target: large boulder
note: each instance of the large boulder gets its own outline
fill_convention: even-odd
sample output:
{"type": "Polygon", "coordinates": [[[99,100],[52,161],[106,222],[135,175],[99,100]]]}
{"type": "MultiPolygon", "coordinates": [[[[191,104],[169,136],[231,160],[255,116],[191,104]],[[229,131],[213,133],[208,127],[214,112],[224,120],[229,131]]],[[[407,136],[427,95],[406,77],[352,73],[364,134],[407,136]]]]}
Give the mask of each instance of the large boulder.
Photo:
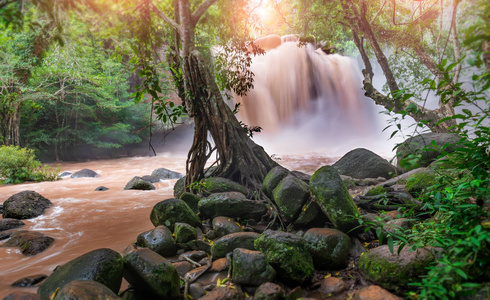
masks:
{"type": "Polygon", "coordinates": [[[201,217],[204,218],[214,218],[220,216],[224,216],[234,218],[238,218],[246,220],[251,219],[259,220],[268,212],[267,208],[263,203],[256,201],[247,199],[243,194],[236,192],[226,192],[222,193],[216,193],[202,199],[201,200],[198,205],[201,217]]]}
{"type": "Polygon", "coordinates": [[[273,200],[277,205],[284,220],[289,223],[296,217],[297,217],[301,209],[304,205],[310,196],[308,184],[303,181],[292,175],[289,175],[282,179],[273,191],[273,200]]]}
{"type": "Polygon", "coordinates": [[[215,237],[219,238],[226,235],[233,233],[239,232],[243,232],[243,230],[241,226],[234,220],[228,217],[227,217],[220,216],[213,219],[212,224],[213,230],[215,237]]]}
{"type": "Polygon", "coordinates": [[[237,192],[241,193],[246,196],[249,194],[248,189],[243,186],[233,181],[226,178],[216,177],[210,177],[202,180],[201,183],[203,187],[203,194],[207,196],[208,195],[216,193],[231,192],[237,192]]]}
{"type": "Polygon", "coordinates": [[[360,289],[356,294],[354,298],[354,300],[377,300],[381,299],[386,300],[402,300],[402,298],[392,294],[379,286],[375,285],[370,285],[370,286],[360,289]]]}
{"type": "Polygon", "coordinates": [[[407,171],[415,168],[428,166],[432,162],[436,160],[443,152],[449,153],[456,149],[461,138],[458,134],[452,133],[435,133],[431,132],[415,136],[408,139],[398,146],[396,156],[397,154],[397,165],[407,171]],[[400,162],[410,157],[409,155],[420,156],[420,158],[415,164],[401,164],[400,162]],[[435,147],[431,144],[435,142],[435,147]],[[440,148],[444,146],[444,150],[440,148]]]}
{"type": "Polygon", "coordinates": [[[179,199],[172,198],[157,203],[153,208],[150,215],[150,219],[154,226],[164,225],[173,230],[175,223],[180,222],[189,224],[192,226],[197,227],[201,226],[201,222],[199,218],[185,202],[179,199]]]}
{"type": "Polygon", "coordinates": [[[285,168],[281,166],[277,166],[270,170],[269,172],[264,179],[262,187],[262,189],[265,193],[267,196],[272,197],[272,192],[283,179],[291,173],[285,168]]]}
{"type": "Polygon", "coordinates": [[[25,225],[25,223],[19,220],[15,219],[5,218],[7,219],[1,219],[0,222],[0,231],[3,231],[17,228],[25,225]]]}
{"type": "Polygon", "coordinates": [[[214,259],[225,257],[228,253],[232,252],[235,248],[242,248],[252,250],[254,250],[254,242],[259,236],[259,234],[252,232],[239,232],[237,233],[232,233],[215,240],[211,248],[211,254],[214,259]]]}
{"type": "Polygon", "coordinates": [[[121,256],[113,250],[107,248],[94,250],[74,259],[59,267],[45,280],[38,290],[42,299],[49,299],[52,294],[58,289],[62,289],[67,284],[75,280],[91,280],[96,281],[104,285],[115,293],[118,293],[122,282],[123,266],[123,261],[121,256]]]}
{"type": "Polygon", "coordinates": [[[3,218],[26,219],[34,218],[43,214],[45,210],[52,204],[50,200],[47,199],[38,193],[34,191],[23,191],[9,197],[3,204],[3,218]]]}
{"type": "Polygon", "coordinates": [[[365,178],[375,178],[379,177],[390,178],[396,176],[396,168],[385,159],[369,150],[362,148],[357,148],[344,155],[340,160],[333,164],[333,167],[337,169],[340,174],[360,179],[365,178]]]}
{"type": "Polygon", "coordinates": [[[382,245],[364,254],[359,260],[359,267],[363,274],[370,280],[383,287],[389,290],[395,291],[408,287],[408,282],[417,281],[419,277],[427,273],[426,267],[436,258],[430,250],[422,248],[415,251],[410,251],[408,247],[403,248],[401,252],[397,254],[399,246],[395,246],[392,254],[390,251],[388,245],[382,245]]]}
{"type": "Polygon", "coordinates": [[[7,242],[2,246],[7,247],[19,247],[24,255],[28,256],[32,256],[40,253],[47,249],[54,241],[54,239],[41,233],[37,232],[23,231],[23,230],[12,234],[7,242]]]}
{"type": "Polygon", "coordinates": [[[233,256],[231,264],[231,280],[234,282],[239,284],[260,286],[258,285],[271,281],[275,279],[276,272],[267,262],[264,254],[259,251],[254,251],[238,248],[233,251],[233,256]]]}
{"type": "Polygon", "coordinates": [[[120,299],[114,292],[104,285],[98,282],[89,280],[75,280],[67,284],[61,289],[57,293],[55,298],[54,296],[54,300],[74,300],[83,299],[106,300],[116,300],[120,299]]]}
{"type": "Polygon", "coordinates": [[[99,177],[99,176],[95,171],[88,169],[83,169],[74,173],[69,177],[73,178],[92,178],[99,177]]]}
{"type": "Polygon", "coordinates": [[[148,295],[149,299],[178,299],[180,292],[180,279],[176,268],[166,259],[154,252],[148,249],[139,249],[129,252],[124,258],[124,277],[135,289],[145,293],[148,295]]]}
{"type": "Polygon", "coordinates": [[[141,177],[135,176],[128,182],[124,188],[124,190],[154,190],[156,189],[154,185],[150,182],[143,179],[141,177]]]}
{"type": "Polygon", "coordinates": [[[14,287],[32,287],[37,285],[47,278],[49,276],[42,274],[36,274],[38,275],[33,275],[25,277],[15,281],[12,285],[14,287]]]}
{"type": "Polygon", "coordinates": [[[341,269],[347,267],[349,260],[349,253],[351,245],[351,241],[349,236],[342,232],[334,229],[326,228],[311,228],[303,236],[307,243],[308,249],[313,258],[314,264],[317,269],[341,269]]]}
{"type": "Polygon", "coordinates": [[[184,223],[176,223],[174,228],[174,232],[175,238],[176,243],[186,243],[197,238],[197,230],[192,226],[188,224],[184,223]]]}
{"type": "Polygon", "coordinates": [[[320,207],[325,214],[340,231],[347,233],[360,225],[356,217],[360,215],[359,209],[355,204],[346,187],[335,168],[331,166],[324,166],[314,173],[310,181],[310,190],[315,201],[320,207]]]}
{"type": "Polygon", "coordinates": [[[148,248],[162,256],[166,257],[175,255],[177,250],[176,245],[172,236],[172,232],[164,225],[160,225],[152,230],[144,232],[138,235],[137,240],[137,245],[139,246],[148,248]]]}
{"type": "Polygon", "coordinates": [[[178,179],[175,184],[173,188],[173,194],[175,198],[180,198],[185,191],[186,186],[185,185],[185,181],[186,177],[181,177],[183,178],[178,179]]]}
{"type": "Polygon", "coordinates": [[[179,197],[179,199],[183,200],[184,202],[188,204],[191,209],[196,213],[200,212],[199,211],[198,204],[202,198],[197,195],[193,194],[189,192],[183,192],[179,197]]]}
{"type": "Polygon", "coordinates": [[[179,179],[184,177],[184,175],[180,173],[163,168],[157,168],[159,169],[155,169],[151,174],[151,176],[155,177],[161,180],[174,179],[179,179]]]}
{"type": "Polygon", "coordinates": [[[308,250],[306,242],[302,237],[293,234],[278,231],[266,230],[255,240],[255,248],[265,254],[268,262],[276,270],[278,278],[289,284],[300,284],[306,281],[312,276],[314,269],[312,258],[308,250]]]}

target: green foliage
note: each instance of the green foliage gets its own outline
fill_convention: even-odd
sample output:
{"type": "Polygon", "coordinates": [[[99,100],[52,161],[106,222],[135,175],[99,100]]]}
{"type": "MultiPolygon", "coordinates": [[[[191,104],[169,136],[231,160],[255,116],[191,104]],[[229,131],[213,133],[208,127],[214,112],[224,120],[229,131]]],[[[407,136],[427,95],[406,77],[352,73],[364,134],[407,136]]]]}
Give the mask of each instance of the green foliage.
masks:
{"type": "Polygon", "coordinates": [[[0,182],[7,184],[14,184],[21,183],[25,181],[44,181],[48,180],[50,181],[58,179],[58,175],[59,170],[55,170],[46,166],[42,166],[40,162],[36,158],[32,149],[22,148],[15,146],[0,146],[0,182]]]}

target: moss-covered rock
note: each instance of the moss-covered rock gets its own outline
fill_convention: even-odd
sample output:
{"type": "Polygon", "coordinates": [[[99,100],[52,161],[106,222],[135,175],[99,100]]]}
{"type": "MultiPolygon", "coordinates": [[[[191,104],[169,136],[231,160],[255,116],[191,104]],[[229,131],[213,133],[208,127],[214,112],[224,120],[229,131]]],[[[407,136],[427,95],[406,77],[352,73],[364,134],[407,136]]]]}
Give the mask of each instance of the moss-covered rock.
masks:
{"type": "Polygon", "coordinates": [[[409,193],[415,197],[419,196],[421,192],[433,185],[438,184],[437,178],[438,174],[434,171],[429,169],[424,169],[419,172],[413,174],[406,180],[405,190],[409,193]]]}
{"type": "Polygon", "coordinates": [[[159,169],[155,169],[151,174],[151,176],[158,178],[161,180],[174,179],[179,179],[184,177],[184,175],[180,173],[170,170],[163,168],[157,168],[159,169]]]}
{"type": "Polygon", "coordinates": [[[154,185],[150,182],[143,179],[141,177],[135,176],[128,182],[124,188],[124,190],[154,190],[156,189],[154,185]]]}
{"type": "Polygon", "coordinates": [[[351,241],[348,235],[338,230],[327,228],[311,228],[303,236],[307,244],[308,249],[313,259],[314,264],[316,269],[341,269],[347,267],[349,260],[349,253],[351,246],[351,241]]]}
{"type": "Polygon", "coordinates": [[[179,222],[186,223],[192,226],[197,227],[201,226],[201,222],[199,218],[185,202],[179,199],[172,198],[157,203],[153,208],[150,215],[150,219],[154,226],[164,225],[173,230],[175,223],[179,222]]]}
{"type": "Polygon", "coordinates": [[[172,232],[164,225],[160,225],[152,230],[144,232],[138,235],[137,240],[137,246],[144,247],[148,248],[162,256],[166,257],[175,255],[177,250],[175,242],[172,236],[172,232]]]}
{"type": "Polygon", "coordinates": [[[185,177],[181,177],[183,178],[178,179],[175,184],[173,189],[173,193],[175,198],[180,198],[181,196],[185,191],[185,177]]]}
{"type": "Polygon", "coordinates": [[[306,242],[302,237],[292,234],[278,231],[266,230],[255,240],[255,248],[265,254],[268,262],[277,271],[277,277],[287,283],[294,284],[301,284],[310,278],[314,270],[313,261],[307,247],[306,242]]]}
{"type": "Polygon", "coordinates": [[[423,248],[410,252],[409,247],[403,248],[399,255],[397,253],[398,245],[394,249],[393,255],[386,244],[373,249],[359,258],[359,268],[368,279],[385,288],[396,292],[402,288],[408,287],[408,283],[418,281],[419,277],[427,273],[426,268],[435,258],[431,251],[423,248]]]}
{"type": "Polygon", "coordinates": [[[40,253],[44,251],[54,242],[54,238],[45,235],[41,233],[37,232],[26,231],[22,230],[16,232],[11,235],[9,240],[2,246],[5,247],[19,247],[22,253],[27,256],[32,256],[40,253]]]}
{"type": "Polygon", "coordinates": [[[331,166],[324,166],[315,172],[310,181],[310,190],[314,199],[325,214],[339,230],[346,233],[359,226],[356,216],[360,215],[359,211],[337,171],[331,166]]]}
{"type": "Polygon", "coordinates": [[[91,251],[57,268],[42,284],[38,290],[41,299],[48,299],[58,288],[61,289],[68,283],[75,280],[91,280],[96,281],[106,286],[115,293],[118,293],[122,281],[123,265],[123,261],[120,255],[113,250],[104,248],[91,251]]]}
{"type": "Polygon", "coordinates": [[[282,179],[273,191],[273,200],[277,205],[279,209],[281,214],[286,222],[291,222],[299,213],[301,209],[310,195],[308,185],[304,182],[293,175],[289,175],[282,179]]]}
{"type": "Polygon", "coordinates": [[[42,215],[47,208],[52,205],[51,201],[47,199],[38,193],[34,191],[23,191],[13,195],[6,200],[3,204],[3,218],[23,219],[27,219],[34,218],[38,216],[42,215]]]}
{"type": "Polygon", "coordinates": [[[116,300],[120,299],[116,294],[107,287],[99,282],[87,280],[75,280],[65,285],[55,296],[54,300],[63,300],[86,299],[93,299],[116,300]]]}
{"type": "Polygon", "coordinates": [[[308,203],[303,206],[299,215],[296,220],[293,221],[293,223],[294,227],[299,228],[305,228],[305,227],[319,219],[324,219],[324,222],[328,218],[324,215],[317,203],[316,203],[312,201],[308,201],[308,203]]]}
{"type": "Polygon", "coordinates": [[[188,192],[185,192],[181,194],[179,198],[180,199],[187,203],[192,210],[196,213],[200,212],[199,211],[198,204],[201,199],[199,196],[188,192]]]}
{"type": "Polygon", "coordinates": [[[233,233],[239,232],[243,232],[243,230],[239,224],[234,220],[232,218],[220,216],[213,219],[212,224],[213,230],[215,237],[219,238],[226,235],[233,233]]]}
{"type": "Polygon", "coordinates": [[[366,196],[374,196],[386,194],[387,191],[386,190],[383,186],[379,185],[370,189],[366,194],[366,196]]]}
{"type": "Polygon", "coordinates": [[[275,279],[276,272],[267,262],[264,254],[259,251],[253,251],[246,249],[238,248],[233,251],[233,256],[231,264],[231,280],[236,283],[240,284],[257,286],[264,283],[275,279]]]}
{"type": "Polygon", "coordinates": [[[337,169],[340,174],[360,179],[365,178],[373,178],[382,177],[387,179],[396,175],[396,168],[385,159],[369,150],[362,148],[357,148],[347,153],[332,166],[337,169]]]}
{"type": "Polygon", "coordinates": [[[201,183],[203,187],[203,194],[206,196],[216,193],[231,192],[237,192],[241,193],[246,196],[249,194],[248,189],[243,186],[237,183],[226,178],[216,177],[210,177],[202,180],[201,183]]]}
{"type": "Polygon", "coordinates": [[[4,219],[0,219],[0,231],[3,231],[17,228],[21,227],[25,225],[25,223],[19,220],[15,219],[6,218],[4,219]]]}
{"type": "Polygon", "coordinates": [[[211,248],[211,254],[214,259],[225,257],[229,253],[233,251],[234,249],[239,248],[254,250],[254,242],[259,236],[259,234],[252,232],[239,232],[226,235],[214,241],[214,242],[211,248]]]}
{"type": "Polygon", "coordinates": [[[147,293],[155,298],[166,299],[178,299],[180,292],[180,279],[176,268],[167,260],[153,251],[146,249],[139,249],[129,252],[124,258],[124,278],[137,290],[147,293]]]}
{"type": "Polygon", "coordinates": [[[226,192],[224,193],[216,193],[202,199],[198,205],[201,217],[205,219],[210,218],[214,218],[220,216],[224,216],[232,218],[239,218],[245,220],[251,219],[260,220],[268,211],[266,206],[261,202],[247,199],[243,194],[236,192],[226,192]]]}
{"type": "Polygon", "coordinates": [[[175,241],[178,243],[186,243],[197,238],[197,230],[192,226],[188,224],[184,223],[176,223],[175,226],[174,233],[175,237],[175,241]]]}
{"type": "Polygon", "coordinates": [[[285,298],[285,292],[281,286],[277,284],[271,282],[267,282],[259,286],[256,291],[254,296],[254,300],[280,300],[285,298]]]}
{"type": "Polygon", "coordinates": [[[288,170],[281,166],[277,166],[270,170],[269,172],[264,179],[262,187],[262,189],[267,196],[272,197],[272,193],[275,188],[276,188],[280,181],[290,174],[288,170]]]}

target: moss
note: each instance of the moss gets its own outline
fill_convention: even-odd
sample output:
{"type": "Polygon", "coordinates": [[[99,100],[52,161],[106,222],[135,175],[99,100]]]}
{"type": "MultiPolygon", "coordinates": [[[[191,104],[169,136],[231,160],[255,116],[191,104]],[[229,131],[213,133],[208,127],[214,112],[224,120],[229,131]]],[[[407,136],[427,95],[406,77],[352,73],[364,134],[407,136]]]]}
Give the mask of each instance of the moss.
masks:
{"type": "Polygon", "coordinates": [[[379,195],[386,194],[386,190],[383,186],[379,185],[371,189],[366,193],[366,196],[374,196],[379,195]]]}
{"type": "Polygon", "coordinates": [[[437,178],[437,173],[431,170],[425,170],[420,172],[419,172],[412,175],[408,178],[405,187],[407,192],[416,197],[418,197],[421,192],[438,183],[437,178]]]}

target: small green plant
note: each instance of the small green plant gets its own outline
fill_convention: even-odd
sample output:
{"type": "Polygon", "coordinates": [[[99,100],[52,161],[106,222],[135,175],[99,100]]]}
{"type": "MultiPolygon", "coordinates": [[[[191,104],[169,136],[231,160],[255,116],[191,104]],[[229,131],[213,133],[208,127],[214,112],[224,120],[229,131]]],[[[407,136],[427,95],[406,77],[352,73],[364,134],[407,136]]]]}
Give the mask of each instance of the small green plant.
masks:
{"type": "Polygon", "coordinates": [[[15,184],[27,181],[50,181],[58,179],[59,170],[51,168],[47,166],[43,166],[36,158],[33,149],[21,148],[17,146],[0,146],[0,182],[7,184],[15,184]]]}

